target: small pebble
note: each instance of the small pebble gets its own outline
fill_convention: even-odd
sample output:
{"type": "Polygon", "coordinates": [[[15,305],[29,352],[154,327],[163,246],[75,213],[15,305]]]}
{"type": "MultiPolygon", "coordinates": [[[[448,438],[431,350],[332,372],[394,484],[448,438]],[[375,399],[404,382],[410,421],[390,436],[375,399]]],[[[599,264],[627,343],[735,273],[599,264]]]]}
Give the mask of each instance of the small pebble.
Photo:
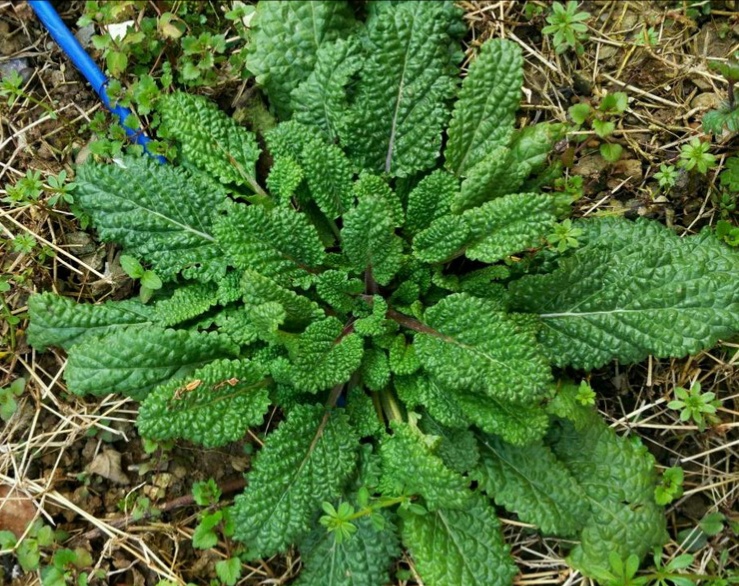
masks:
{"type": "Polygon", "coordinates": [[[14,72],[18,72],[23,80],[23,84],[28,82],[33,74],[33,68],[31,68],[28,59],[24,58],[14,58],[7,61],[0,62],[0,79],[3,79],[9,76],[14,72]]]}

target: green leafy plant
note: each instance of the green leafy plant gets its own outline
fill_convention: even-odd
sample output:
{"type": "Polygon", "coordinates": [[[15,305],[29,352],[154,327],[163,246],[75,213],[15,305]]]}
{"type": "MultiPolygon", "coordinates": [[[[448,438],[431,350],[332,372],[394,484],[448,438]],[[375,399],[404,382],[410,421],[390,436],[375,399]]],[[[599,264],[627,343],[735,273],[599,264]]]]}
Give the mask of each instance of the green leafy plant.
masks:
{"type": "Polygon", "coordinates": [[[712,423],[718,420],[715,416],[720,403],[715,397],[715,393],[711,392],[701,392],[701,384],[699,381],[695,381],[689,390],[679,386],[674,389],[676,399],[669,402],[667,407],[680,411],[680,421],[686,421],[693,420],[698,426],[701,431],[705,430],[706,423],[712,423]]]}
{"type": "Polygon", "coordinates": [[[156,290],[161,289],[163,284],[161,280],[154,271],[145,269],[137,259],[129,255],[120,255],[120,261],[121,267],[126,274],[133,279],[140,280],[140,298],[143,303],[147,303],[156,290]]]}
{"type": "Polygon", "coordinates": [[[664,190],[668,191],[675,186],[678,176],[678,172],[674,165],[662,164],[660,166],[660,170],[653,175],[658,181],[659,187],[664,190]]]}
{"type": "Polygon", "coordinates": [[[690,143],[682,145],[679,157],[678,166],[688,171],[694,170],[701,174],[706,174],[708,170],[716,166],[716,160],[714,155],[708,152],[711,147],[710,143],[701,141],[698,137],[691,139],[690,143]]]}
{"type": "Polygon", "coordinates": [[[609,162],[615,162],[620,159],[623,149],[620,144],[607,140],[613,133],[615,129],[613,118],[623,115],[628,107],[628,95],[623,92],[614,92],[604,96],[596,109],[586,102],[576,104],[567,109],[577,129],[588,124],[598,137],[604,140],[599,148],[602,157],[609,162]]]}
{"type": "MultiPolygon", "coordinates": [[[[253,17],[247,64],[281,122],[264,134],[270,171],[258,173],[259,141],[204,98],[174,92],[157,102],[163,130],[176,144],[179,164],[160,165],[148,159],[124,157],[111,164],[88,163],[77,169],[75,197],[105,241],[116,241],[164,282],[146,305],[135,299],[87,306],[47,292],[31,297],[28,338],[38,350],[57,345],[69,351],[65,376],[69,390],[80,395],[117,392],[142,402],[137,423],[141,435],[156,441],[183,439],[211,447],[239,440],[276,405],[280,414],[248,473],[247,488],[222,515],[246,550],[237,556],[247,562],[298,547],[304,565],[297,584],[384,585],[402,544],[427,585],[508,585],[518,572],[500,530],[496,505],[548,534],[567,538],[569,564],[593,578],[610,571],[610,553],[638,561],[666,539],[664,515],[654,496],[658,482],[653,457],[636,438],[621,438],[598,417],[591,390],[558,380],[559,368],[591,370],[617,359],[623,363],[695,352],[739,331],[739,257],[709,231],[683,238],[657,223],[610,218],[571,221],[567,230],[578,246],[546,246],[557,224],[557,197],[533,190],[547,172],[547,157],[562,126],[545,124],[515,129],[524,61],[516,44],[496,39],[484,43],[459,84],[461,13],[451,2],[370,3],[365,23],[343,2],[262,2],[253,17]]],[[[221,579],[234,578],[239,562],[232,558],[221,579]]],[[[213,527],[198,530],[204,545],[213,542],[213,527]]]]}
{"type": "Polygon", "coordinates": [[[552,12],[546,19],[549,24],[541,30],[543,34],[552,36],[556,54],[560,54],[571,48],[575,50],[578,56],[583,54],[584,50],[582,42],[587,40],[587,25],[583,23],[590,18],[589,12],[579,12],[577,0],[569,0],[565,6],[556,0],[552,5],[552,12]]]}
{"type": "MultiPolygon", "coordinates": [[[[201,513],[199,522],[193,534],[193,546],[202,549],[210,549],[218,543],[219,539],[230,540],[233,536],[235,527],[231,511],[228,507],[216,508],[222,492],[212,478],[206,481],[194,483],[192,489],[195,502],[202,507],[207,507],[207,510],[201,513]]],[[[220,580],[228,586],[233,586],[241,576],[241,561],[238,555],[242,548],[229,547],[229,558],[217,561],[215,565],[216,573],[220,580]]]]}
{"type": "MultiPolygon", "coordinates": [[[[3,554],[10,552],[14,553],[21,570],[26,573],[46,568],[41,566],[42,550],[51,547],[57,541],[57,537],[51,527],[44,524],[42,520],[36,519],[28,529],[23,539],[19,540],[12,531],[0,530],[0,550],[3,554]]],[[[3,571],[0,567],[0,578],[11,578],[2,574],[3,571]]]]}
{"type": "Polygon", "coordinates": [[[678,467],[671,467],[664,471],[661,482],[655,489],[655,499],[658,504],[662,505],[666,505],[683,495],[683,488],[684,472],[682,468],[678,467]]]}
{"type": "Polygon", "coordinates": [[[6,387],[0,388],[0,418],[6,422],[10,420],[17,410],[17,403],[16,399],[21,396],[25,388],[26,381],[22,378],[18,378],[6,387]]]}

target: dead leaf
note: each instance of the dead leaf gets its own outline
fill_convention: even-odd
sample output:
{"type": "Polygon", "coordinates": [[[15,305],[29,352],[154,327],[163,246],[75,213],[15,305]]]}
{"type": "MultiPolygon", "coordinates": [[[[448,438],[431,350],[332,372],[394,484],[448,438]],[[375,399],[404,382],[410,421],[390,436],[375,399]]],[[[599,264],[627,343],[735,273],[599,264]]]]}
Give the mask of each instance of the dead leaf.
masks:
{"type": "Polygon", "coordinates": [[[130,484],[129,478],[121,469],[121,454],[115,450],[111,449],[107,449],[97,454],[86,470],[90,473],[95,474],[119,484],[130,484]]]}
{"type": "Polygon", "coordinates": [[[12,532],[17,537],[21,537],[27,528],[34,520],[36,513],[36,508],[32,499],[25,496],[18,491],[7,485],[0,485],[0,530],[7,530],[12,532]]]}

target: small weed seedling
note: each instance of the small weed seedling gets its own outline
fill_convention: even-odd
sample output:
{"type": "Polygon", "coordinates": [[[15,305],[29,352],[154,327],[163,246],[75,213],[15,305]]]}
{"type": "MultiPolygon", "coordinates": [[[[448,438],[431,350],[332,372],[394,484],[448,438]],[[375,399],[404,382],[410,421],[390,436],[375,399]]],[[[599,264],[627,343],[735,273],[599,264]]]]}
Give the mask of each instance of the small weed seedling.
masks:
{"type": "Polygon", "coordinates": [[[604,140],[600,146],[600,154],[607,161],[612,163],[619,160],[623,150],[620,144],[609,141],[615,129],[614,118],[619,117],[624,114],[628,106],[628,95],[623,92],[614,92],[603,97],[598,107],[594,109],[590,104],[584,102],[571,106],[568,111],[577,128],[589,125],[598,137],[604,140]]]}
{"type": "Polygon", "coordinates": [[[716,159],[714,155],[709,152],[711,147],[710,142],[702,142],[698,137],[691,139],[690,143],[682,145],[679,157],[678,166],[688,171],[694,171],[700,174],[705,175],[708,171],[716,166],[716,159]]]}
{"type": "Polygon", "coordinates": [[[680,411],[680,421],[692,421],[697,424],[700,430],[704,431],[707,423],[714,423],[718,421],[716,414],[721,402],[715,399],[715,393],[711,392],[701,392],[701,384],[699,381],[695,381],[688,390],[682,387],[676,387],[674,391],[676,398],[668,403],[668,408],[680,411]]]}
{"type": "Polygon", "coordinates": [[[543,34],[551,36],[557,54],[561,54],[570,49],[574,49],[578,57],[584,53],[583,41],[587,40],[587,25],[583,23],[590,18],[590,13],[578,11],[578,3],[574,0],[569,0],[565,6],[556,0],[552,5],[552,12],[546,19],[549,24],[541,30],[543,34]]]}

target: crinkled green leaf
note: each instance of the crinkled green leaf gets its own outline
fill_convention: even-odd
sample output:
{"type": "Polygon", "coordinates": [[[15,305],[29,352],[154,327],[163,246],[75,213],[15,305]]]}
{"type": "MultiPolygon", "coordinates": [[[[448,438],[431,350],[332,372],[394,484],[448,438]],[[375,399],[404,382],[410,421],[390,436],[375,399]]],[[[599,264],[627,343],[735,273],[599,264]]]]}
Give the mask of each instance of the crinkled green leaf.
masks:
{"type": "Polygon", "coordinates": [[[144,399],[154,387],[171,379],[181,379],[194,370],[215,359],[237,355],[239,349],[227,337],[216,334],[167,329],[152,326],[144,328],[117,330],[100,337],[90,337],[70,348],[65,377],[70,391],[78,395],[91,394],[100,396],[117,392],[139,400],[144,399]]]}
{"type": "MultiPolygon", "coordinates": [[[[384,424],[380,421],[376,407],[371,396],[363,389],[359,386],[350,388],[346,396],[346,410],[352,427],[356,430],[359,437],[369,437],[380,433],[384,428],[384,424]]],[[[375,395],[370,390],[370,394],[375,395]]]]}
{"type": "Polygon", "coordinates": [[[423,261],[433,263],[440,263],[448,261],[462,254],[473,238],[466,218],[459,215],[446,215],[437,218],[425,229],[416,235],[413,241],[413,250],[415,257],[423,261]]]}
{"type": "Polygon", "coordinates": [[[320,318],[323,314],[318,305],[306,297],[298,294],[291,290],[281,286],[276,282],[255,271],[246,270],[243,275],[241,284],[246,312],[253,321],[257,319],[258,314],[265,315],[260,308],[267,304],[280,308],[284,315],[280,322],[285,324],[286,329],[291,330],[304,328],[312,321],[320,318]]]}
{"type": "Polygon", "coordinates": [[[137,425],[142,436],[160,441],[182,438],[207,447],[217,447],[242,438],[248,428],[260,426],[269,407],[268,384],[264,378],[264,369],[247,360],[216,360],[193,372],[184,379],[167,382],[155,388],[147,397],[140,407],[137,425]]]}
{"type": "Polygon", "coordinates": [[[590,508],[590,516],[580,535],[580,543],[569,553],[568,562],[588,576],[601,575],[610,568],[609,556],[614,552],[622,560],[634,555],[641,559],[654,548],[663,545],[667,539],[663,509],[654,502],[654,490],[657,485],[657,475],[652,456],[636,437],[620,438],[591,410],[590,423],[579,432],[568,422],[561,422],[552,433],[549,442],[555,455],[567,466],[582,488],[582,494],[590,508]]]}
{"type": "Polygon", "coordinates": [[[354,278],[349,278],[347,272],[336,270],[329,270],[321,273],[316,279],[316,290],[320,297],[333,308],[338,311],[344,313],[348,313],[354,307],[357,295],[363,291],[364,285],[361,280],[354,278]]]}
{"type": "Polygon", "coordinates": [[[302,182],[304,178],[304,169],[291,157],[279,157],[274,162],[271,168],[266,183],[270,193],[282,203],[286,205],[295,194],[298,187],[302,182]]]}
{"type": "Polygon", "coordinates": [[[183,92],[175,92],[160,98],[158,106],[162,119],[164,133],[177,141],[180,156],[186,164],[191,165],[217,179],[222,183],[244,186],[257,193],[260,189],[256,181],[256,165],[260,152],[255,136],[237,123],[219,109],[217,105],[203,97],[183,92]]]}
{"type": "Polygon", "coordinates": [[[292,409],[283,423],[267,439],[248,476],[248,484],[243,494],[236,497],[233,512],[236,525],[235,538],[247,544],[249,559],[265,558],[282,551],[305,536],[314,525],[314,517],[323,502],[337,498],[356,465],[357,440],[347,421],[346,415],[339,411],[327,412],[320,406],[299,405],[292,409]]]}
{"type": "Polygon", "coordinates": [[[446,467],[443,462],[433,451],[434,443],[434,436],[425,436],[418,428],[402,422],[393,422],[392,427],[393,433],[383,439],[380,449],[382,461],[382,489],[387,496],[406,495],[419,495],[423,497],[428,508],[435,510],[441,507],[463,508],[468,505],[471,494],[468,490],[469,481],[459,474],[446,467]]]}
{"type": "Polygon", "coordinates": [[[516,403],[526,403],[543,395],[551,378],[549,366],[536,342],[535,333],[531,328],[521,326],[506,313],[498,311],[489,301],[464,294],[451,294],[426,311],[425,322],[436,333],[420,333],[416,335],[415,345],[418,358],[426,370],[445,385],[516,403]]]}
{"type": "Polygon", "coordinates": [[[394,560],[400,552],[396,530],[392,522],[386,520],[384,528],[379,531],[367,515],[354,521],[357,531],[348,539],[338,542],[332,534],[322,527],[317,527],[300,546],[303,568],[295,586],[373,586],[390,583],[389,571],[394,560]]]}
{"type": "Polygon", "coordinates": [[[708,233],[682,238],[669,229],[656,223],[611,219],[573,224],[585,232],[580,239],[583,245],[560,260],[559,267],[550,274],[524,277],[510,286],[516,309],[539,314],[543,325],[538,338],[555,364],[587,369],[597,368],[615,358],[625,363],[636,362],[650,355],[669,357],[694,353],[739,330],[739,289],[735,286],[739,273],[739,256],[708,233]]]}
{"type": "Polygon", "coordinates": [[[434,220],[445,215],[449,214],[451,202],[459,189],[459,182],[457,178],[443,170],[437,170],[420,181],[416,187],[409,193],[405,228],[413,234],[427,228],[434,220]]]}
{"type": "Polygon", "coordinates": [[[567,126],[559,123],[539,123],[514,131],[510,146],[510,159],[514,167],[526,166],[532,172],[538,172],[545,166],[548,156],[552,151],[556,141],[560,140],[564,136],[567,126]]]}
{"type": "Polygon", "coordinates": [[[510,40],[492,39],[482,45],[479,53],[471,65],[468,73],[462,84],[459,98],[455,104],[448,130],[448,141],[444,152],[447,168],[458,175],[464,175],[497,147],[508,145],[513,129],[515,113],[519,106],[521,88],[523,81],[523,59],[520,48],[510,40]]]}
{"type": "Polygon", "coordinates": [[[181,270],[186,277],[204,280],[218,280],[225,271],[221,252],[215,241],[212,224],[215,209],[225,201],[226,194],[197,175],[192,175],[177,167],[159,164],[146,157],[124,158],[116,164],[104,165],[88,163],[78,168],[74,196],[80,205],[91,217],[101,239],[121,244],[127,253],[151,263],[153,269],[163,280],[170,280],[181,270]]]}
{"type": "Polygon", "coordinates": [[[468,258],[492,264],[510,255],[541,244],[541,240],[553,226],[556,220],[554,213],[554,203],[552,197],[540,194],[531,193],[508,195],[487,203],[478,208],[470,210],[464,214],[474,240],[464,253],[468,258]]]}
{"type": "Polygon", "coordinates": [[[30,322],[27,332],[29,344],[42,351],[50,346],[57,346],[66,349],[90,337],[96,337],[123,328],[147,327],[154,322],[154,308],[134,300],[107,302],[103,304],[85,304],[77,303],[72,299],[47,292],[31,296],[28,302],[30,322]]]}
{"type": "Polygon", "coordinates": [[[550,231],[556,220],[554,212],[554,201],[550,196],[534,193],[521,194],[509,194],[457,215],[442,216],[433,221],[428,228],[419,233],[413,241],[415,257],[427,262],[436,263],[447,262],[464,253],[470,259],[491,263],[496,262],[510,255],[541,244],[542,238],[550,231]]]}
{"type": "Polygon", "coordinates": [[[417,376],[396,376],[393,380],[396,391],[399,397],[405,404],[407,409],[411,410],[422,407],[435,419],[447,426],[454,428],[469,428],[469,422],[461,409],[453,393],[441,385],[438,381],[420,372],[417,376]]]}
{"type": "Polygon", "coordinates": [[[319,49],[324,45],[347,35],[352,29],[354,18],[348,3],[342,1],[299,0],[288,2],[260,2],[251,23],[251,41],[248,45],[247,68],[255,75],[257,83],[263,87],[280,118],[287,119],[292,111],[290,93],[309,77],[315,66],[319,49]]]}
{"type": "Polygon", "coordinates": [[[356,97],[341,138],[348,151],[365,169],[400,176],[407,176],[432,166],[439,155],[443,127],[448,117],[446,105],[454,90],[454,66],[447,33],[450,22],[459,15],[448,2],[408,2],[393,4],[371,16],[367,24],[366,57],[356,89],[356,97]]]}
{"type": "Polygon", "coordinates": [[[381,391],[386,387],[390,380],[390,371],[387,354],[384,350],[376,348],[370,348],[365,351],[362,362],[361,369],[362,381],[367,388],[374,391],[381,391]]]}
{"type": "Polygon", "coordinates": [[[424,584],[431,586],[509,586],[518,570],[511,558],[508,547],[504,542],[499,523],[494,510],[483,498],[475,496],[464,509],[440,509],[424,515],[406,515],[401,528],[402,541],[409,550],[424,584]]]}
{"type": "Polygon", "coordinates": [[[157,324],[164,327],[169,327],[192,319],[201,315],[218,303],[217,285],[209,283],[196,283],[180,286],[169,298],[157,301],[154,305],[154,318],[157,324]]]}
{"type": "Polygon", "coordinates": [[[465,418],[487,433],[498,435],[506,441],[515,445],[526,445],[539,440],[544,436],[549,426],[549,418],[545,410],[534,401],[527,404],[516,404],[505,400],[482,395],[462,392],[456,393],[452,387],[450,400],[454,401],[465,418]]]}
{"type": "Polygon", "coordinates": [[[352,192],[352,170],[351,165],[341,149],[335,145],[328,145],[322,140],[316,139],[307,143],[302,154],[301,161],[310,193],[312,198],[329,219],[334,219],[341,215],[352,206],[354,198],[352,192]]]}
{"type": "Polygon", "coordinates": [[[360,366],[363,354],[363,343],[361,338],[353,333],[345,334],[341,322],[335,318],[331,317],[310,324],[303,333],[286,342],[291,361],[283,360],[273,367],[273,375],[278,382],[290,384],[303,391],[314,393],[348,381],[351,376],[360,366]]]}
{"type": "Polygon", "coordinates": [[[460,474],[466,474],[476,467],[480,456],[476,438],[470,429],[456,429],[447,427],[436,421],[428,414],[424,412],[419,421],[419,427],[425,434],[439,437],[436,453],[448,468],[460,474]]]}
{"type": "Polygon", "coordinates": [[[316,54],[315,66],[309,77],[292,92],[293,120],[320,130],[326,139],[334,141],[337,137],[347,109],[346,87],[362,65],[363,58],[356,39],[339,39],[334,42],[322,44],[316,54]]]}
{"type": "Polygon", "coordinates": [[[502,146],[496,148],[482,160],[469,170],[466,178],[462,181],[460,190],[451,203],[451,208],[454,213],[459,213],[510,193],[515,193],[522,184],[531,169],[527,164],[516,164],[508,148],[502,146]]]}
{"type": "Polygon", "coordinates": [[[291,286],[295,280],[305,279],[311,270],[321,265],[325,259],[324,249],[315,229],[303,215],[287,208],[275,208],[269,211],[259,205],[230,205],[225,215],[219,217],[214,228],[218,242],[225,252],[231,264],[241,269],[255,271],[285,286],[291,286]]]}
{"type": "Polygon", "coordinates": [[[402,265],[402,241],[394,232],[395,223],[390,205],[384,198],[369,196],[361,199],[356,207],[345,214],[342,232],[343,249],[354,269],[361,273],[369,269],[376,281],[382,285],[388,284],[402,265]]]}
{"type": "Polygon", "coordinates": [[[480,436],[479,443],[481,456],[479,465],[472,476],[480,488],[495,500],[496,504],[516,513],[521,521],[537,525],[543,533],[572,538],[582,528],[589,516],[589,507],[582,494],[582,488],[570,472],[554,455],[548,447],[539,442],[524,446],[513,446],[493,436],[480,436]]]}

